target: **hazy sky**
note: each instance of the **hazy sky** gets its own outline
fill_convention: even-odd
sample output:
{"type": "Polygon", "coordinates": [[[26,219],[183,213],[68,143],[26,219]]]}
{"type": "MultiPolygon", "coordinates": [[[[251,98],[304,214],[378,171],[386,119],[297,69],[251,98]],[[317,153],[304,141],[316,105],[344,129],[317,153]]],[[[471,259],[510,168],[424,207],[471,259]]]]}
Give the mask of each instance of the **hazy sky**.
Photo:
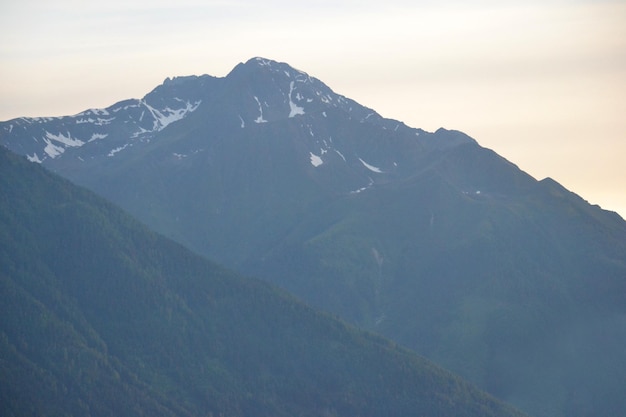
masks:
{"type": "Polygon", "coordinates": [[[226,75],[236,64],[257,55],[285,62],[326,82],[332,89],[378,111],[381,115],[432,131],[442,127],[464,131],[486,147],[491,148],[538,179],[550,176],[592,203],[617,211],[626,218],[626,1],[578,0],[423,1],[367,0],[301,2],[277,0],[258,1],[194,0],[107,1],[69,0],[0,0],[0,121],[22,116],[52,116],[74,114],[88,108],[108,106],[125,98],[140,98],[169,76],[197,74],[226,75]]]}

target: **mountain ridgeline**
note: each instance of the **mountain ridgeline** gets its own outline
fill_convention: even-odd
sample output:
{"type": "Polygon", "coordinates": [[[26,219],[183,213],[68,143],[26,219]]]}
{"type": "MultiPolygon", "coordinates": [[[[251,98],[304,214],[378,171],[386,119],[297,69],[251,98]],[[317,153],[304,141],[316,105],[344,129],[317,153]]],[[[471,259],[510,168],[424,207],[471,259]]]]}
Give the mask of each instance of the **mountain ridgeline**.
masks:
{"type": "Polygon", "coordinates": [[[110,107],[59,118],[18,119],[0,123],[0,144],[115,202],[153,229],[230,268],[278,284],[314,306],[339,315],[347,321],[389,337],[470,380],[482,388],[536,416],[620,415],[626,413],[626,401],[621,390],[626,374],[626,238],[626,222],[616,214],[591,205],[549,178],[539,181],[461,132],[442,129],[430,133],[387,118],[335,92],[318,80],[283,63],[257,58],[235,67],[226,77],[199,76],[169,79],[140,100],[126,100],[110,107]]]}
{"type": "Polygon", "coordinates": [[[0,415],[9,416],[73,415],[78,416],[207,416],[409,416],[523,416],[516,411],[424,359],[380,337],[356,330],[336,319],[307,307],[288,294],[260,281],[243,278],[214,265],[176,243],[156,234],[106,201],[0,148],[0,298],[3,304],[0,319],[0,415]]]}

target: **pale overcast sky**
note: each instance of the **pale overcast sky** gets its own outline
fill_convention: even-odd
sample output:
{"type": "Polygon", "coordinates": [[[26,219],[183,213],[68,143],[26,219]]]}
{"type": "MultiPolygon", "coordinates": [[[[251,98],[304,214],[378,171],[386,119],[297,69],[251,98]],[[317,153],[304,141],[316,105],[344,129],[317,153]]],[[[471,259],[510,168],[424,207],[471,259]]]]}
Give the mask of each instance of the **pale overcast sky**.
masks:
{"type": "Polygon", "coordinates": [[[338,93],[346,95],[388,117],[431,131],[441,127],[464,131],[486,147],[491,148],[540,180],[548,175],[591,202],[626,216],[626,1],[559,0],[443,1],[360,0],[303,2],[282,0],[254,1],[174,1],[0,0],[0,121],[22,116],[52,116],[74,114],[91,107],[105,107],[126,98],[140,98],[169,76],[197,74],[224,76],[237,64],[257,55],[285,62],[322,80],[338,93]]]}

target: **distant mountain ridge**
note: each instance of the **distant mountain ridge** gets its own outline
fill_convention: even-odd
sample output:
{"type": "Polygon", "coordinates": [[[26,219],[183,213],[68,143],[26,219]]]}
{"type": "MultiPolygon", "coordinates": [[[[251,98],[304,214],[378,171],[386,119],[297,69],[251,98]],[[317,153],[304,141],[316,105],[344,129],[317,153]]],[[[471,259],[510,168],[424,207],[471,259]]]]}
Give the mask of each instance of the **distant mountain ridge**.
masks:
{"type": "MultiPolygon", "coordinates": [[[[239,95],[236,108],[231,109],[229,120],[222,121],[243,128],[247,125],[267,123],[307,114],[326,117],[325,109],[339,109],[360,122],[374,125],[397,132],[399,130],[417,135],[432,136],[420,129],[412,129],[400,122],[383,118],[374,111],[335,93],[320,81],[283,63],[279,63],[260,58],[253,58],[245,64],[239,64],[225,78],[217,78],[207,75],[169,78],[142,99],[130,99],[122,101],[104,109],[89,109],[73,116],[55,117],[21,118],[2,123],[3,144],[14,151],[26,155],[31,162],[49,162],[53,159],[83,158],[85,154],[93,158],[106,156],[111,157],[127,148],[151,141],[159,132],[172,123],[188,117],[206,102],[206,106],[223,104],[228,105],[231,97],[239,95]],[[229,99],[220,104],[220,97],[223,93],[229,95],[229,99]],[[76,148],[83,148],[77,155],[76,148]],[[67,150],[71,155],[63,155],[67,150]]],[[[316,152],[311,152],[312,161],[324,161],[321,156],[329,152],[329,142],[332,138],[313,141],[316,152]]],[[[455,141],[473,141],[468,136],[455,134],[455,141]]],[[[362,161],[364,167],[374,167],[362,161]]],[[[339,158],[344,155],[335,150],[339,158]]]]}
{"type": "Polygon", "coordinates": [[[380,116],[374,111],[332,91],[320,81],[283,63],[257,58],[236,66],[226,77],[186,77],[167,80],[141,100],[160,113],[118,103],[105,111],[117,114],[115,121],[78,132],[77,117],[27,121],[18,119],[0,124],[0,143],[25,156],[38,156],[44,166],[114,201],[153,228],[201,254],[237,270],[278,284],[315,306],[328,310],[362,327],[388,336],[467,378],[537,417],[624,414],[626,402],[613,386],[626,376],[626,355],[621,348],[626,341],[626,222],[618,215],[593,206],[550,179],[539,181],[461,132],[442,129],[431,133],[380,116]],[[54,157],[44,152],[48,145],[44,138],[65,150],[54,157]],[[85,142],[82,146],[70,146],[52,138],[61,136],[85,142]],[[181,117],[161,128],[166,117],[181,117]],[[88,142],[94,134],[108,136],[88,142]]]}

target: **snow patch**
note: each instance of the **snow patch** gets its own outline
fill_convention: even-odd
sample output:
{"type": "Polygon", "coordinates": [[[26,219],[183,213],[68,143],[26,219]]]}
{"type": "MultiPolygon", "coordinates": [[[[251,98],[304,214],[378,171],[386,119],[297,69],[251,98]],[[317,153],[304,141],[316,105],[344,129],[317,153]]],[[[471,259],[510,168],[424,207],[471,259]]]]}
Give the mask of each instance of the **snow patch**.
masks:
{"type": "Polygon", "coordinates": [[[146,133],[151,133],[151,131],[149,131],[141,127],[140,126],[140,130],[132,134],[131,138],[136,138],[146,133]]]}
{"type": "Polygon", "coordinates": [[[93,142],[93,141],[106,138],[109,135],[107,134],[102,134],[94,133],[88,141],[89,142],[93,142]]]}
{"type": "Polygon", "coordinates": [[[266,66],[270,67],[271,65],[270,61],[260,57],[256,57],[255,60],[256,61],[262,66],[266,66]]]}
{"type": "MultiPolygon", "coordinates": [[[[303,115],[305,114],[304,109],[296,104],[292,99],[292,95],[294,88],[294,81],[291,81],[290,86],[289,97],[289,101],[290,111],[289,118],[291,118],[297,115],[303,115]]],[[[296,98],[301,99],[299,93],[298,93],[296,98]]]]}
{"type": "Polygon", "coordinates": [[[383,171],[379,168],[369,164],[360,158],[359,157],[359,161],[369,170],[376,173],[383,173],[383,171]]]}
{"type": "Polygon", "coordinates": [[[92,108],[79,113],[74,116],[82,116],[101,115],[108,116],[109,112],[105,109],[98,109],[92,108]]]}
{"type": "Polygon", "coordinates": [[[116,118],[110,118],[106,119],[102,118],[98,118],[97,121],[94,122],[95,125],[101,126],[110,124],[116,118]]]}
{"type": "MultiPolygon", "coordinates": [[[[60,133],[57,135],[51,133],[45,130],[46,135],[43,139],[46,144],[44,151],[50,158],[54,158],[60,155],[65,151],[64,147],[58,145],[53,143],[53,141],[59,143],[68,147],[79,147],[85,144],[84,142],[78,139],[72,138],[70,133],[68,132],[67,136],[60,133]]],[[[37,157],[36,153],[33,158],[37,157]]]]}
{"type": "Polygon", "coordinates": [[[242,115],[238,115],[239,118],[241,122],[240,126],[241,128],[245,128],[245,122],[241,116],[242,115]]]}
{"type": "Polygon", "coordinates": [[[340,151],[335,149],[335,152],[342,158],[344,162],[346,162],[346,158],[344,156],[340,151]]]}
{"type": "MultiPolygon", "coordinates": [[[[113,108],[111,112],[116,113],[122,110],[127,110],[130,108],[140,107],[140,102],[138,101],[135,103],[131,104],[127,104],[127,105],[115,108],[113,108]]],[[[176,98],[174,99],[177,100],[182,101],[176,98]]]]}
{"type": "Polygon", "coordinates": [[[311,164],[315,167],[318,167],[323,164],[323,161],[320,156],[318,156],[310,152],[310,160],[311,164]]]}
{"type": "Polygon", "coordinates": [[[85,144],[84,142],[78,139],[73,139],[70,133],[66,136],[60,133],[57,136],[47,131],[46,132],[46,138],[63,144],[70,147],[79,147],[85,144]]]}
{"type": "Polygon", "coordinates": [[[170,114],[165,115],[159,120],[163,128],[170,124],[183,118],[188,114],[196,110],[201,102],[200,100],[192,105],[190,102],[186,102],[186,107],[179,109],[170,109],[169,107],[164,109],[164,111],[170,114]]]}
{"type": "Polygon", "coordinates": [[[370,188],[371,188],[374,183],[373,179],[371,178],[369,178],[369,184],[366,186],[350,192],[350,194],[357,194],[362,192],[370,188]]]}
{"type": "Polygon", "coordinates": [[[109,152],[107,156],[111,157],[115,155],[117,153],[123,150],[129,146],[129,144],[126,144],[122,146],[114,149],[109,152]]]}
{"type": "Polygon", "coordinates": [[[158,131],[162,130],[170,124],[184,118],[187,114],[196,110],[201,103],[201,99],[193,104],[189,101],[185,102],[185,107],[174,109],[167,107],[161,111],[151,106],[144,101],[142,103],[154,117],[153,131],[158,131]]]}
{"type": "Polygon", "coordinates": [[[90,110],[93,114],[100,115],[108,116],[109,114],[109,112],[105,109],[90,109],[90,110]]]}
{"type": "Polygon", "coordinates": [[[51,158],[55,158],[63,153],[65,149],[63,147],[55,145],[48,139],[44,137],[44,142],[46,143],[46,147],[44,148],[44,152],[51,158]]]}
{"type": "Polygon", "coordinates": [[[254,96],[254,98],[258,105],[260,114],[255,121],[255,123],[259,124],[260,123],[265,123],[268,121],[263,118],[263,111],[262,106],[257,96],[254,96]]]}
{"type": "Polygon", "coordinates": [[[34,156],[27,155],[27,159],[31,162],[38,163],[42,163],[42,162],[38,156],[36,152],[32,155],[34,156]]]}

